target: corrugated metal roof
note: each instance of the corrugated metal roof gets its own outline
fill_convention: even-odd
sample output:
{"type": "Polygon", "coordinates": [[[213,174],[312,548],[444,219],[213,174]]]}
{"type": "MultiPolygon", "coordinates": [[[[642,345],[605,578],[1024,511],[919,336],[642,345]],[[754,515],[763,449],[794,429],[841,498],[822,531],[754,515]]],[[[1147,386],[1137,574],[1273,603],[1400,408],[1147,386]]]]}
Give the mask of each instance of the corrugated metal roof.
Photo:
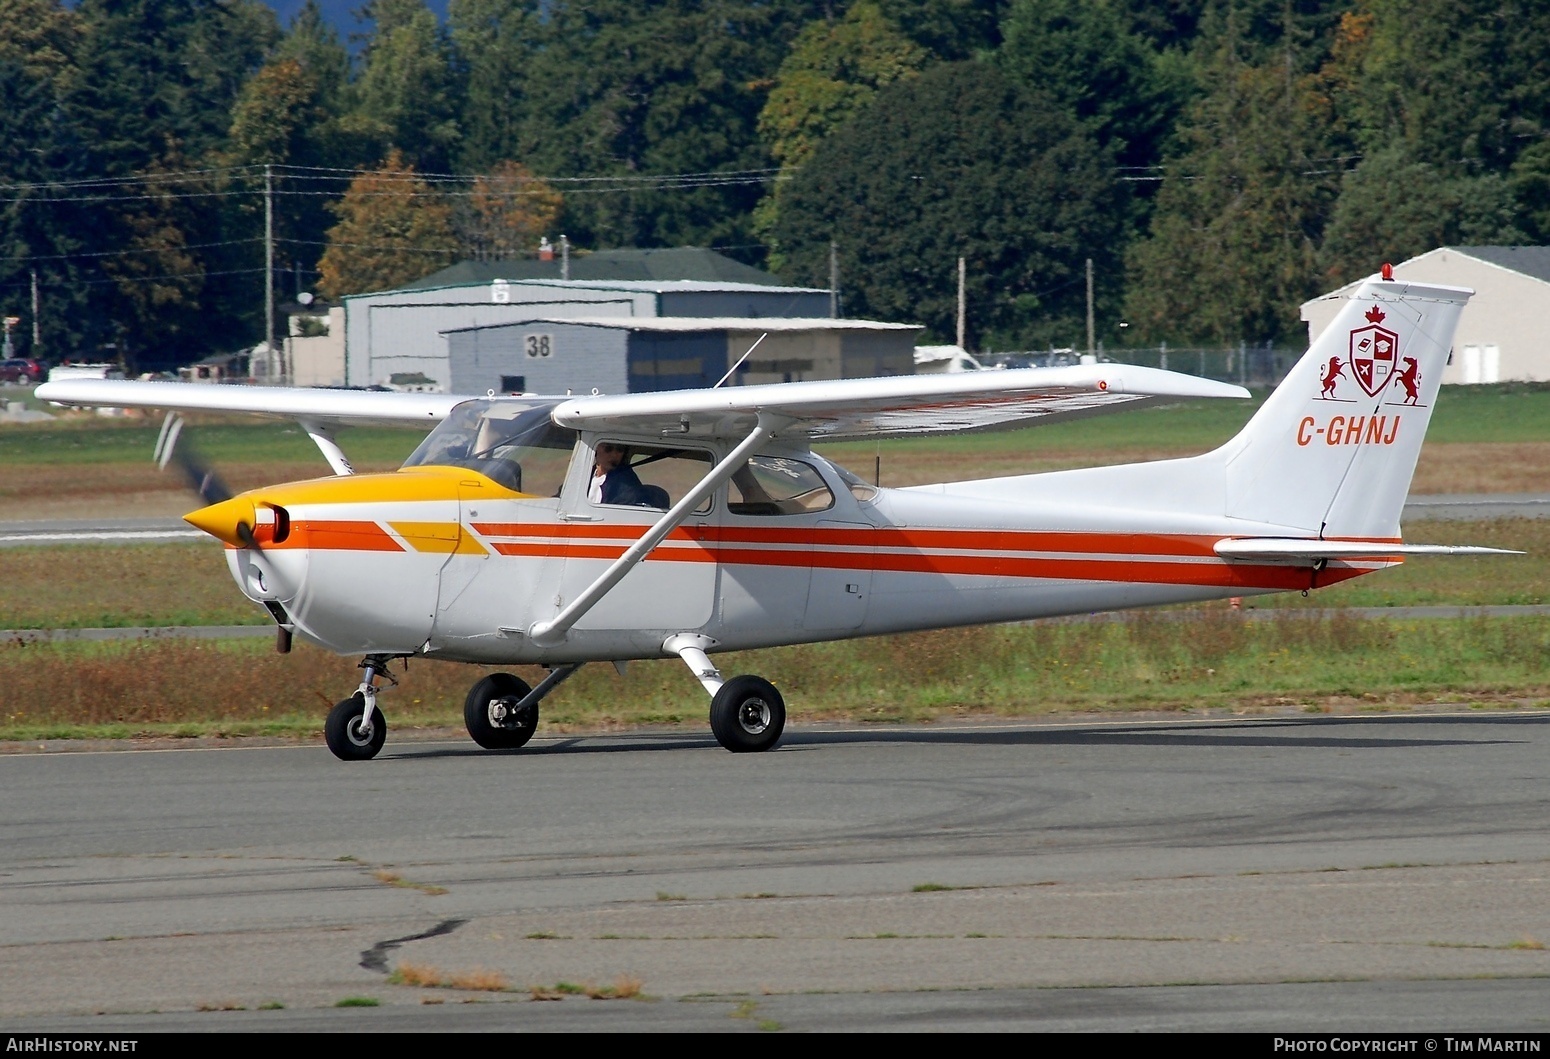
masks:
{"type": "Polygon", "coordinates": [[[1550,282],[1550,246],[1519,246],[1490,245],[1486,246],[1456,246],[1448,248],[1458,252],[1543,281],[1550,282]]]}
{"type": "MultiPolygon", "coordinates": [[[[688,280],[712,285],[708,289],[725,289],[727,284],[763,287],[784,287],[777,277],[708,249],[689,247],[649,249],[616,249],[570,254],[570,281],[590,281],[614,284],[622,281],[656,284],[688,280]]],[[[496,279],[561,281],[561,261],[557,252],[553,261],[522,259],[488,262],[466,261],[444,268],[400,289],[411,290],[488,283],[496,279]]]]}
{"type": "Polygon", "coordinates": [[[668,332],[734,331],[742,332],[855,331],[919,331],[923,325],[857,320],[821,318],[769,318],[661,317],[546,317],[525,321],[452,329],[440,333],[453,334],[469,331],[529,326],[540,323],[591,326],[621,330],[668,332]]]}

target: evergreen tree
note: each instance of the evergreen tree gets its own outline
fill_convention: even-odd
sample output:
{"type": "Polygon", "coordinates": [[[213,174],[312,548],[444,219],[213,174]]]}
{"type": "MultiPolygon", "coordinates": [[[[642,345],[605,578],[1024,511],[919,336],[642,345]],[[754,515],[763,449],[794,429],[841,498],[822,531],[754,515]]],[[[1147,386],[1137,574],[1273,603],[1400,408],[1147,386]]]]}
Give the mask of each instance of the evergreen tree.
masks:
{"type": "Polygon", "coordinates": [[[49,356],[54,349],[73,349],[80,343],[82,314],[71,310],[85,301],[67,255],[77,248],[71,230],[69,205],[53,201],[44,183],[73,175],[71,160],[59,150],[68,139],[58,107],[60,88],[72,73],[81,35],[80,18],[57,0],[0,0],[0,25],[7,29],[0,37],[0,186],[0,271],[0,314],[20,317],[27,323],[12,336],[19,354],[49,356]],[[42,348],[32,348],[31,280],[35,270],[48,292],[47,310],[41,318],[42,348]]]}
{"type": "Polygon", "coordinates": [[[810,24],[800,33],[779,70],[758,121],[759,132],[782,169],[781,179],[755,210],[755,227],[771,246],[770,267],[780,269],[785,258],[770,234],[777,225],[779,202],[786,179],[807,160],[821,139],[862,111],[879,88],[918,72],[932,60],[929,53],[889,24],[874,0],[860,0],[840,21],[821,20],[810,24]]]}
{"type": "Polygon", "coordinates": [[[644,6],[627,0],[551,0],[540,45],[526,71],[519,96],[525,112],[516,152],[509,154],[545,177],[616,175],[631,192],[568,194],[564,226],[580,242],[603,246],[750,245],[749,214],[764,188],[745,177],[703,177],[667,188],[653,186],[652,175],[734,173],[768,169],[772,160],[757,134],[757,117],[786,47],[817,5],[807,0],[778,0],[754,5],[735,0],[665,0],[644,6]]]}
{"type": "Polygon", "coordinates": [[[837,242],[846,315],[922,322],[938,340],[954,337],[958,256],[967,258],[968,316],[974,345],[1004,348],[1076,344],[1084,340],[1084,265],[1093,257],[1106,304],[1111,304],[1123,222],[1122,193],[1113,177],[1111,155],[1096,144],[1091,134],[1048,98],[1010,81],[994,63],[942,64],[882,89],[865,112],[821,141],[784,198],[776,234],[790,256],[784,276],[794,282],[827,285],[830,240],[837,242]]]}
{"type": "Polygon", "coordinates": [[[878,0],[883,15],[891,24],[899,27],[909,39],[930,51],[934,57],[947,61],[961,61],[992,52],[1001,44],[1001,24],[1010,0],[878,0]]]}
{"type": "Polygon", "coordinates": [[[332,24],[328,22],[316,0],[307,0],[272,55],[271,61],[289,59],[297,61],[317,83],[319,102],[332,112],[341,104],[348,85],[351,71],[349,55],[332,24]]]}
{"type": "Polygon", "coordinates": [[[457,104],[447,44],[435,16],[421,0],[369,0],[361,13],[376,24],[366,43],[360,76],[353,86],[354,103],[345,127],[375,145],[380,151],[397,150],[413,165],[426,172],[447,172],[457,145],[459,130],[455,115],[457,104]]]}
{"type": "Polygon", "coordinates": [[[1333,287],[1374,273],[1382,262],[1398,262],[1442,246],[1523,242],[1526,236],[1515,224],[1517,205],[1507,180],[1498,174],[1467,176],[1441,171],[1435,166],[1410,159],[1404,147],[1397,146],[1367,157],[1345,176],[1325,236],[1321,253],[1325,282],[1333,287]]]}
{"type": "Polygon", "coordinates": [[[1318,286],[1317,256],[1324,223],[1335,197],[1341,166],[1324,87],[1317,75],[1299,72],[1306,62],[1295,45],[1298,25],[1290,19],[1278,51],[1260,48],[1229,11],[1201,79],[1207,93],[1193,105],[1180,130],[1182,153],[1168,162],[1148,237],[1135,244],[1128,257],[1132,284],[1127,296],[1127,315],[1144,339],[1232,344],[1290,338],[1300,331],[1298,307],[1318,286]]]}
{"type": "Polygon", "coordinates": [[[535,59],[543,33],[542,0],[452,0],[449,11],[450,36],[465,79],[465,101],[460,122],[463,132],[459,155],[463,169],[475,172],[486,170],[501,161],[516,159],[520,148],[522,122],[526,116],[525,86],[527,73],[535,59]]]}
{"type": "Polygon", "coordinates": [[[1348,38],[1339,62],[1348,89],[1339,102],[1367,153],[1402,145],[1411,160],[1447,168],[1462,175],[1508,172],[1521,151],[1550,135],[1550,8],[1538,0],[1360,0],[1341,25],[1348,38]]]}
{"type": "Polygon", "coordinates": [[[59,202],[80,242],[102,256],[85,260],[99,275],[83,283],[91,292],[93,322],[117,348],[147,368],[167,367],[237,343],[247,276],[238,275],[252,247],[228,246],[228,199],[212,174],[179,175],[219,163],[234,99],[280,34],[272,10],[255,0],[83,0],[77,9],[83,30],[74,73],[64,80],[58,127],[70,136],[70,152],[91,176],[133,181],[65,195],[62,200],[95,196],[95,202],[59,202]]]}
{"type": "Polygon", "coordinates": [[[76,76],[63,103],[91,142],[93,167],[107,176],[142,171],[164,155],[170,143],[191,159],[206,159],[223,145],[231,108],[245,82],[280,36],[273,12],[257,0],[82,0],[78,9],[86,27],[76,76]]]}
{"type": "Polygon", "coordinates": [[[1005,39],[995,58],[1012,77],[1049,94],[1067,112],[1090,126],[1100,143],[1112,148],[1123,167],[1147,167],[1157,162],[1185,91],[1146,41],[1126,30],[1124,16],[1118,5],[1100,0],[1015,0],[1002,29],[1005,39]]]}
{"type": "Polygon", "coordinates": [[[1361,164],[1346,179],[1324,254],[1328,277],[1339,282],[1370,271],[1374,257],[1401,259],[1451,242],[1488,243],[1550,238],[1550,9],[1534,0],[1395,3],[1390,0],[1362,0],[1343,17],[1330,73],[1339,124],[1365,154],[1361,164]]]}

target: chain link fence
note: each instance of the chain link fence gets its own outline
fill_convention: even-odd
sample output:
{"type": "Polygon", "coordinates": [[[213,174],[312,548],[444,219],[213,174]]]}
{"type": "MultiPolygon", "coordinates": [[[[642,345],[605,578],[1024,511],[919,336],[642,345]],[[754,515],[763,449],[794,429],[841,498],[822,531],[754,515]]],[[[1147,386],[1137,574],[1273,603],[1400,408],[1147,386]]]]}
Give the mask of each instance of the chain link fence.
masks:
{"type": "MultiPolygon", "coordinates": [[[[1147,348],[1100,349],[1093,355],[1099,363],[1123,363],[1159,368],[1255,388],[1273,387],[1281,381],[1306,350],[1299,348],[1248,345],[1244,343],[1233,349],[1209,349],[1163,346],[1147,348]]],[[[1062,366],[1083,363],[1085,355],[1070,349],[987,354],[979,358],[988,365],[1004,365],[1009,367],[1062,366]]]]}

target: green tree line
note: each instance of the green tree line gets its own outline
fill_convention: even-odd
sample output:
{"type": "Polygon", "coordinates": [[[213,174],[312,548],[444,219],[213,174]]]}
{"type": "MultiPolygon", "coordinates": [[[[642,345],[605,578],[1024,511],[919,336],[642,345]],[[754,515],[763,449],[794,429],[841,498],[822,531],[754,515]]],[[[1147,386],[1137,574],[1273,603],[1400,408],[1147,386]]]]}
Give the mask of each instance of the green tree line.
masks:
{"type": "Polygon", "coordinates": [[[1301,300],[1436,245],[1550,241],[1550,3],[1530,0],[452,0],[443,25],[420,0],[366,0],[355,40],[344,40],[312,2],[286,27],[256,0],[0,0],[0,312],[22,318],[15,348],[50,359],[119,354],[144,371],[247,345],[263,337],[265,189],[273,206],[279,285],[338,295],[404,283],[461,257],[515,257],[564,232],[578,248],[708,245],[797,283],[825,286],[837,260],[844,313],[923,323],[938,340],[954,333],[958,257],[965,258],[971,346],[1006,350],[1085,341],[1085,262],[1094,261],[1098,336],[1111,345],[1297,342],[1301,300]],[[38,349],[30,340],[34,289],[40,302],[38,349]]]}

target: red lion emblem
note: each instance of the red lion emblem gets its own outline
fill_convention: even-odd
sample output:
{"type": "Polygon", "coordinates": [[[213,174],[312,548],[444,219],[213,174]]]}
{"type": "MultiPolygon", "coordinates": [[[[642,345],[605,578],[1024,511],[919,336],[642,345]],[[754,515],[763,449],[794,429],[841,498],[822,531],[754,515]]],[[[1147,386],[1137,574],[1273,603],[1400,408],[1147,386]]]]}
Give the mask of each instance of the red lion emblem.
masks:
{"type": "Polygon", "coordinates": [[[1322,392],[1320,397],[1328,399],[1334,398],[1337,380],[1343,376],[1343,365],[1339,357],[1331,357],[1321,378],[1322,392]]]}
{"type": "Polygon", "coordinates": [[[1418,397],[1420,376],[1417,359],[1406,357],[1402,359],[1405,366],[1403,370],[1395,374],[1394,382],[1402,385],[1406,392],[1406,396],[1403,403],[1412,405],[1416,404],[1418,397]]]}

